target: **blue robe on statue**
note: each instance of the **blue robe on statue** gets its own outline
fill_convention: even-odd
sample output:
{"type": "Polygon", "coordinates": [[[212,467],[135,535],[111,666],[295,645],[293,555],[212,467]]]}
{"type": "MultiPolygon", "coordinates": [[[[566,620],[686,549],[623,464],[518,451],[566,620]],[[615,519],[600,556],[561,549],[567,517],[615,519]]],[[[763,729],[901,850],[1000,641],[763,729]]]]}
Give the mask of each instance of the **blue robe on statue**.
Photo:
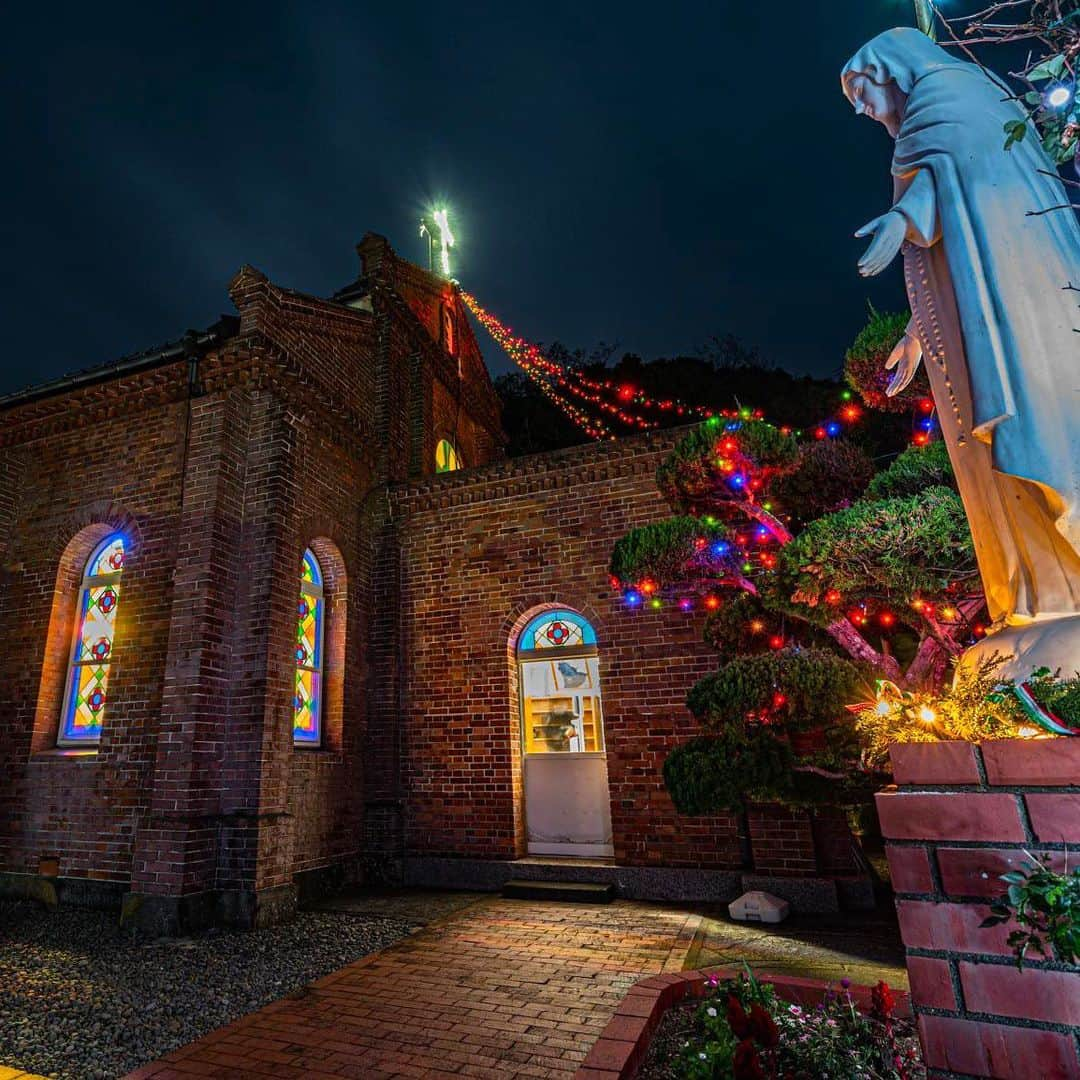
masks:
{"type": "Polygon", "coordinates": [[[1071,201],[1034,131],[1005,151],[1006,123],[1024,116],[1006,90],[975,65],[953,57],[918,30],[902,27],[877,36],[852,58],[841,76],[846,95],[853,101],[850,79],[859,73],[884,86],[891,80],[908,96],[893,155],[894,206],[909,222],[904,256],[913,330],[918,336],[972,532],[992,616],[1000,622],[1017,622],[1080,612],[1080,327],[1080,267],[1080,226],[1072,209],[1053,209],[1071,201]]]}

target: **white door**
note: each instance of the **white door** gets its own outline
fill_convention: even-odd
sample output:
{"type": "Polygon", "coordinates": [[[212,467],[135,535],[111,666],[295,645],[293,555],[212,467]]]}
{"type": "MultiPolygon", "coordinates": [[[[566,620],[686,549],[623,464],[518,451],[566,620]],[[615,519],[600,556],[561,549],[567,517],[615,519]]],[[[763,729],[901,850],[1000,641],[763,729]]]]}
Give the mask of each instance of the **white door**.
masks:
{"type": "Polygon", "coordinates": [[[592,857],[613,855],[608,782],[598,664],[595,648],[545,648],[540,659],[535,652],[520,661],[521,705],[524,765],[525,815],[529,854],[592,857]]]}

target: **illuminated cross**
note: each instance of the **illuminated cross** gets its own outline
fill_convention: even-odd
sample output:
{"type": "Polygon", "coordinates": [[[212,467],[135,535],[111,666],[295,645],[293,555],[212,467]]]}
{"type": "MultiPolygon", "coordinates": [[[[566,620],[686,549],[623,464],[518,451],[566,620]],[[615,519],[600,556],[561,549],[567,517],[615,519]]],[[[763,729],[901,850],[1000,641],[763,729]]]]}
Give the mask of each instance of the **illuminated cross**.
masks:
{"type": "Polygon", "coordinates": [[[450,268],[449,249],[454,246],[455,239],[449,226],[447,209],[443,208],[432,213],[430,223],[427,218],[423,218],[420,223],[420,237],[427,236],[429,243],[429,269],[434,269],[432,254],[432,247],[436,231],[438,235],[437,243],[439,254],[439,262],[442,275],[450,278],[450,268]]]}

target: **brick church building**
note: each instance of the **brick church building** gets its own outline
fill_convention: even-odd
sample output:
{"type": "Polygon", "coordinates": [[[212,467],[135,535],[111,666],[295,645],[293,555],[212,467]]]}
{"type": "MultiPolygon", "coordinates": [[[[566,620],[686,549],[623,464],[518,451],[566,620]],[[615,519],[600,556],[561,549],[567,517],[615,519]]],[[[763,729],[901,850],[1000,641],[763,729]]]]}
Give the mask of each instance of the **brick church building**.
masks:
{"type": "Polygon", "coordinates": [[[661,764],[669,749],[698,730],[684,703],[688,688],[716,664],[696,617],[625,607],[606,581],[611,546],[627,529],[665,515],[654,470],[678,437],[670,431],[508,460],[497,398],[454,285],[403,260],[379,236],[360,242],[360,276],[328,300],[283,289],[246,265],[228,287],[237,314],[168,345],[0,399],[0,603],[5,613],[0,652],[0,893],[116,908],[152,933],[275,921],[315,894],[358,880],[498,889],[509,877],[611,881],[628,897],[723,899],[761,881],[807,908],[866,901],[866,878],[842,819],[761,806],[742,816],[679,817],[662,786],[661,764]]]}

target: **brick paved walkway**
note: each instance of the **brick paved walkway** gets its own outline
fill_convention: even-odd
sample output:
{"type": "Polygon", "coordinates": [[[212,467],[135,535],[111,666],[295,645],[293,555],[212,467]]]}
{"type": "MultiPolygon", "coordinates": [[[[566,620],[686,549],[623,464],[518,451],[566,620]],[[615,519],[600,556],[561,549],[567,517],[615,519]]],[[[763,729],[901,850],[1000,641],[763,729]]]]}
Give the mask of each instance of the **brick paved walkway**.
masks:
{"type": "Polygon", "coordinates": [[[299,994],[277,1002],[128,1075],[128,1079],[185,1080],[191,1077],[364,1079],[396,1077],[565,1077],[575,1070],[631,985],[644,975],[682,970],[700,916],[647,904],[576,905],[491,899],[479,902],[380,953],[364,959],[314,983],[299,994]]]}

